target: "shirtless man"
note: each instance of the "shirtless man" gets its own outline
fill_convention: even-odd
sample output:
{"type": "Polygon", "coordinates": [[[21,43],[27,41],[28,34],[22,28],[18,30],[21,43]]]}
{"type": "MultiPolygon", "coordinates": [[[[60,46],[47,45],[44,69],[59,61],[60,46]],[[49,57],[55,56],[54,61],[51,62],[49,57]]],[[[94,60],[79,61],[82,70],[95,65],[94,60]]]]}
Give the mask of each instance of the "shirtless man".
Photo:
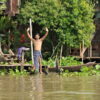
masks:
{"type": "Polygon", "coordinates": [[[42,73],[42,63],[41,65],[42,56],[41,49],[43,41],[46,37],[48,34],[48,28],[45,29],[46,31],[45,35],[44,35],[41,39],[39,34],[37,34],[35,36],[35,38],[31,38],[30,33],[29,35],[30,28],[27,29],[27,34],[30,40],[33,42],[34,46],[34,65],[35,69],[39,70],[40,68],[40,73],[42,73]]]}

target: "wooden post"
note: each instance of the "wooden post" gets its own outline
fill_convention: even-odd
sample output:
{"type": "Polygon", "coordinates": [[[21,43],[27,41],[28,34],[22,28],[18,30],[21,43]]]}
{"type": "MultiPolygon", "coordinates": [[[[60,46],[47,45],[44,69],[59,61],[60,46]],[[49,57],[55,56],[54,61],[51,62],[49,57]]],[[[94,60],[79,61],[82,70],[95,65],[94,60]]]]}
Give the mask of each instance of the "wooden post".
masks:
{"type": "Polygon", "coordinates": [[[89,56],[89,49],[88,47],[87,56],[88,58],[89,56]]]}
{"type": "Polygon", "coordinates": [[[91,59],[91,53],[90,55],[91,51],[91,47],[90,45],[89,52],[89,56],[91,59]]]}
{"type": "Polygon", "coordinates": [[[81,48],[82,49],[81,44],[80,42],[80,57],[81,57],[81,53],[82,51],[81,48]]]}
{"type": "MultiPolygon", "coordinates": [[[[81,42],[83,42],[82,49],[83,52],[84,48],[84,40],[81,42]]],[[[84,52],[82,55],[82,63],[84,59],[84,52]]]]}
{"type": "Polygon", "coordinates": [[[90,50],[90,59],[92,56],[92,45],[91,43],[90,50]]]}
{"type": "Polygon", "coordinates": [[[2,51],[1,46],[1,39],[0,42],[0,53],[2,51]]]}
{"type": "MultiPolygon", "coordinates": [[[[33,54],[33,42],[31,40],[31,51],[32,63],[32,67],[34,65],[34,61],[33,54]]],[[[32,38],[32,20],[30,18],[30,34],[32,38]]]]}
{"type": "Polygon", "coordinates": [[[24,69],[24,51],[22,51],[22,60],[21,71],[24,69]]]}
{"type": "Polygon", "coordinates": [[[22,51],[22,64],[24,64],[24,51],[22,51]]]}

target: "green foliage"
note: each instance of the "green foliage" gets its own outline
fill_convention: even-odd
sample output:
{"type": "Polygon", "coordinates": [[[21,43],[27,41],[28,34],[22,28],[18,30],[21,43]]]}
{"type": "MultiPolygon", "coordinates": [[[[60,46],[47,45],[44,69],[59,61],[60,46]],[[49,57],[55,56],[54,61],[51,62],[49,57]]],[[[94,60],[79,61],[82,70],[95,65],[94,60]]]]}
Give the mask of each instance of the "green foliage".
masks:
{"type": "Polygon", "coordinates": [[[84,65],[81,69],[81,72],[88,72],[89,71],[89,67],[85,66],[84,65]]]}
{"type": "Polygon", "coordinates": [[[2,1],[2,4],[0,6],[0,14],[2,14],[3,10],[7,9],[6,8],[5,2],[8,0],[0,0],[1,3],[2,1]]]}
{"type": "MultiPolygon", "coordinates": [[[[33,0],[29,1],[26,1],[22,9],[21,7],[21,12],[19,18],[19,22],[23,24],[26,24],[28,22],[29,18],[32,18],[33,23],[37,23],[38,25],[43,27],[45,26],[49,27],[50,33],[49,35],[52,37],[52,33],[56,40],[60,42],[62,43],[59,45],[65,44],[72,47],[79,47],[79,45],[82,41],[83,40],[85,41],[85,45],[88,46],[90,43],[92,36],[93,33],[95,28],[93,24],[93,19],[92,19],[94,14],[93,11],[94,11],[93,8],[94,6],[91,4],[86,1],[88,0],[62,0],[33,0]]],[[[57,45],[57,43],[52,43],[55,45],[57,45]]],[[[53,42],[55,41],[53,40],[52,40],[53,42]]]]}
{"type": "Polygon", "coordinates": [[[3,31],[9,28],[7,27],[10,27],[11,21],[9,17],[2,16],[1,18],[0,16],[0,31],[3,31]]]}
{"type": "Polygon", "coordinates": [[[45,60],[42,60],[42,64],[43,66],[47,66],[48,64],[49,63],[45,60]]]}
{"type": "Polygon", "coordinates": [[[42,64],[43,66],[54,67],[56,66],[55,61],[56,60],[50,59],[48,61],[44,60],[42,60],[42,64]]]}
{"type": "Polygon", "coordinates": [[[97,70],[100,70],[100,65],[96,64],[98,65],[95,66],[97,70]]]}
{"type": "Polygon", "coordinates": [[[92,66],[88,67],[87,66],[83,66],[80,71],[81,72],[72,72],[66,71],[61,74],[63,76],[71,77],[74,76],[86,76],[99,75],[100,77],[100,72],[98,64],[97,66],[96,64],[97,68],[92,66]]]}
{"type": "MultiPolygon", "coordinates": [[[[58,66],[64,66],[62,67],[67,66],[73,66],[82,64],[82,62],[81,62],[76,59],[74,58],[76,57],[72,57],[68,56],[70,57],[62,57],[60,61],[61,63],[62,64],[58,66]]],[[[48,61],[44,60],[42,61],[42,65],[51,67],[55,67],[56,65],[56,61],[53,59],[49,59],[48,61]]]]}
{"type": "Polygon", "coordinates": [[[0,71],[0,75],[3,76],[6,74],[7,74],[7,70],[3,69],[1,70],[0,71]]]}
{"type": "Polygon", "coordinates": [[[74,58],[76,57],[72,57],[68,56],[70,57],[62,57],[61,62],[61,66],[73,66],[82,64],[82,62],[81,62],[76,59],[74,58]]]}
{"type": "Polygon", "coordinates": [[[65,73],[69,73],[69,70],[65,70],[65,73]]]}
{"type": "Polygon", "coordinates": [[[13,69],[9,69],[9,71],[6,69],[4,69],[0,70],[0,75],[5,76],[3,75],[7,75],[17,76],[22,75],[29,75],[29,73],[25,70],[23,69],[21,72],[18,68],[17,66],[15,70],[13,69]]]}
{"type": "Polygon", "coordinates": [[[28,75],[29,74],[25,69],[21,70],[20,71],[17,65],[15,70],[11,69],[9,74],[12,75],[28,75]]]}
{"type": "Polygon", "coordinates": [[[14,71],[15,70],[10,69],[9,71],[9,75],[15,76],[16,75],[14,71]]]}
{"type": "MultiPolygon", "coordinates": [[[[94,5],[91,3],[87,2],[87,0],[22,0],[22,4],[20,8],[20,14],[15,17],[17,18],[1,17],[0,18],[0,32],[7,33],[8,31],[8,29],[12,29],[11,32],[14,33],[14,38],[15,38],[14,42],[14,46],[22,45],[20,43],[19,45],[19,41],[20,31],[21,33],[23,32],[25,33],[27,25],[28,23],[29,25],[29,20],[31,17],[33,24],[33,33],[37,31],[39,31],[44,34],[43,30],[42,29],[45,27],[48,27],[49,29],[49,35],[45,41],[43,46],[43,50],[44,54],[42,55],[46,58],[50,57],[53,51],[55,50],[53,56],[59,55],[61,46],[63,45],[63,47],[73,47],[78,48],[80,44],[84,39],[85,46],[89,46],[90,43],[95,29],[93,22],[94,10],[94,5]],[[41,29],[42,31],[40,31],[41,29]]],[[[54,66],[54,63],[51,63],[53,64],[49,66],[54,66]]],[[[66,53],[62,53],[64,54],[65,57],[66,55],[66,53]]],[[[5,0],[1,0],[3,1],[5,0]]],[[[15,46],[14,48],[16,48],[15,46]]],[[[66,65],[65,63],[64,65],[66,65]]]]}

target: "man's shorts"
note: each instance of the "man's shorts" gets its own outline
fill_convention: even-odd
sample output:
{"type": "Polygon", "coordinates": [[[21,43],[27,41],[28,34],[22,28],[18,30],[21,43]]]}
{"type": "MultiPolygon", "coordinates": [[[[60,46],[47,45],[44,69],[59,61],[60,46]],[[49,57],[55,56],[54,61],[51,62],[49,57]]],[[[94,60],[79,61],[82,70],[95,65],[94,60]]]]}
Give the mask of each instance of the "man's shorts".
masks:
{"type": "Polygon", "coordinates": [[[41,51],[39,51],[35,50],[34,53],[34,64],[35,68],[39,70],[39,66],[40,68],[39,63],[39,57],[42,58],[42,56],[41,51]]]}

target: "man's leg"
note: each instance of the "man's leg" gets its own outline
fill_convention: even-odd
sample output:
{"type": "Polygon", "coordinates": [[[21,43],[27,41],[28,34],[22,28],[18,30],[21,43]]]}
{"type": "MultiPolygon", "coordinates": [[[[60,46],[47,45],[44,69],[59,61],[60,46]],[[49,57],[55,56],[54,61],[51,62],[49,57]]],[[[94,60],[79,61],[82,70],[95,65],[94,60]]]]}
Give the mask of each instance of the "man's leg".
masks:
{"type": "Polygon", "coordinates": [[[34,64],[35,70],[39,70],[39,63],[38,56],[34,56],[34,64]]]}
{"type": "Polygon", "coordinates": [[[42,59],[43,58],[39,57],[39,61],[40,73],[42,73],[42,59]]]}

